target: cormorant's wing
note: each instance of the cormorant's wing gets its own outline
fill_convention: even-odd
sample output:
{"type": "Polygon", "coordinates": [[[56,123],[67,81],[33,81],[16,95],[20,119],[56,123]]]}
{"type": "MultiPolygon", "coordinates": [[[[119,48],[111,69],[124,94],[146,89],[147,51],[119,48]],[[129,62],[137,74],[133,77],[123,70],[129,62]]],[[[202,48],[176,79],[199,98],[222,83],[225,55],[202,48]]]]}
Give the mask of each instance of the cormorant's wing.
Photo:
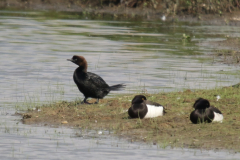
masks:
{"type": "Polygon", "coordinates": [[[109,88],[109,85],[99,76],[93,73],[89,72],[87,72],[87,76],[89,77],[87,77],[92,84],[100,88],[109,88]]]}

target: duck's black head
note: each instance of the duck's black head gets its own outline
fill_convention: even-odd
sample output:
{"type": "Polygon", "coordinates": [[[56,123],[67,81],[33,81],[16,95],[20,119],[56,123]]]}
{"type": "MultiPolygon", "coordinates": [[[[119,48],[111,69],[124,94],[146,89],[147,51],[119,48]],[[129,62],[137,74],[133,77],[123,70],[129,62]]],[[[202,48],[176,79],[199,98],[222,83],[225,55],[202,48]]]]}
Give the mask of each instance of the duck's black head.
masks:
{"type": "Polygon", "coordinates": [[[206,99],[200,98],[196,100],[193,106],[195,109],[205,109],[210,107],[210,102],[206,99]]]}
{"type": "Polygon", "coordinates": [[[74,63],[83,69],[83,71],[85,71],[86,73],[87,69],[87,63],[86,59],[82,56],[79,56],[75,55],[71,58],[73,59],[68,59],[66,60],[70,61],[74,63]]]}
{"type": "Polygon", "coordinates": [[[137,95],[133,98],[132,103],[132,104],[136,104],[144,102],[146,100],[147,100],[145,96],[141,95],[137,95]]]}

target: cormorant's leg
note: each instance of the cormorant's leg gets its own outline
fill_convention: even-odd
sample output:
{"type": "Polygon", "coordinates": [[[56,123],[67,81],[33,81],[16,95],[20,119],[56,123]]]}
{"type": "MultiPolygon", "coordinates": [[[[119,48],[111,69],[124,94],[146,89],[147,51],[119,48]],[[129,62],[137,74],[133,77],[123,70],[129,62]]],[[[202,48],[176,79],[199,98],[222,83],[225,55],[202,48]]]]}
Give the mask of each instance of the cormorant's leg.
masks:
{"type": "Polygon", "coordinates": [[[97,98],[97,101],[93,104],[98,104],[99,100],[99,98],[97,98]]]}
{"type": "Polygon", "coordinates": [[[86,96],[82,102],[82,104],[92,104],[86,101],[87,99],[87,98],[86,96]]]}

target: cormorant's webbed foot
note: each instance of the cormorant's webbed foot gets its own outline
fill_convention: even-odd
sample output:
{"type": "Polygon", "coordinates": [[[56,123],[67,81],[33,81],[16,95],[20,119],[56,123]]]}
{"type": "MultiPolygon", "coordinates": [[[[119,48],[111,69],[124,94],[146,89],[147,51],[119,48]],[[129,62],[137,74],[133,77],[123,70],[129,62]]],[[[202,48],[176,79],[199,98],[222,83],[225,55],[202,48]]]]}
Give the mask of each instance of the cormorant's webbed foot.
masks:
{"type": "Polygon", "coordinates": [[[87,101],[87,98],[83,98],[85,99],[80,103],[85,104],[92,104],[87,101]]]}
{"type": "Polygon", "coordinates": [[[99,100],[98,98],[97,101],[94,103],[89,103],[87,100],[87,98],[83,98],[85,99],[80,103],[85,104],[98,104],[99,100]]]}
{"type": "Polygon", "coordinates": [[[97,101],[93,104],[98,104],[99,100],[98,98],[97,101]]]}

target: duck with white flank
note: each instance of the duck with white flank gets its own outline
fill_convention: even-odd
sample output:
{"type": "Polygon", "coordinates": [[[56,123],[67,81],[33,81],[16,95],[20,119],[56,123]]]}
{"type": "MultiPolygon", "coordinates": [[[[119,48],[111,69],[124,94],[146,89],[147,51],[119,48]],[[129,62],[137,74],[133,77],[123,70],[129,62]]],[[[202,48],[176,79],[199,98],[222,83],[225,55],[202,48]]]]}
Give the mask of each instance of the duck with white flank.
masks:
{"type": "Polygon", "coordinates": [[[153,102],[147,100],[145,96],[141,95],[137,95],[133,98],[132,103],[132,104],[128,111],[129,116],[132,118],[142,118],[140,119],[147,118],[152,118],[160,116],[163,116],[165,112],[163,106],[157,103],[153,102]]]}
{"type": "Polygon", "coordinates": [[[193,106],[195,109],[190,115],[190,120],[195,124],[205,122],[209,123],[214,122],[222,122],[223,120],[223,116],[220,110],[214,107],[215,106],[210,106],[210,104],[208,100],[206,99],[200,98],[196,100],[193,106]]]}
{"type": "Polygon", "coordinates": [[[116,91],[120,90],[126,86],[122,84],[119,84],[111,86],[110,86],[99,76],[93,73],[89,72],[87,72],[87,63],[86,59],[82,56],[77,56],[75,55],[71,58],[73,59],[67,59],[67,60],[72,62],[79,66],[75,71],[73,75],[74,82],[75,82],[80,92],[83,93],[84,97],[85,97],[82,103],[84,103],[91,104],[86,101],[88,97],[95,98],[98,100],[94,103],[97,104],[99,100],[99,99],[103,99],[110,91],[116,91]]]}

